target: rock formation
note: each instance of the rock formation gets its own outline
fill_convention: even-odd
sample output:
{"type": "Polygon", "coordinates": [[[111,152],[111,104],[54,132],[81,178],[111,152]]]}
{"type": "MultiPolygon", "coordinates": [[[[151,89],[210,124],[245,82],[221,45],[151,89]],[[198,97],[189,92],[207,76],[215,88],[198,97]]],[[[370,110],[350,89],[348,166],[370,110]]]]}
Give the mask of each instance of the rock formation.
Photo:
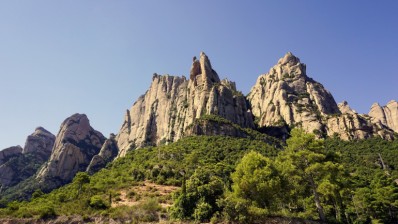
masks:
{"type": "Polygon", "coordinates": [[[324,136],[334,136],[336,135],[345,140],[368,138],[374,136],[379,136],[388,139],[393,138],[393,133],[379,125],[372,123],[369,117],[365,115],[360,115],[350,108],[346,102],[337,105],[332,95],[319,83],[310,78],[306,74],[306,65],[301,63],[299,59],[289,52],[282,58],[278,62],[268,73],[260,76],[248,95],[248,99],[251,105],[253,114],[256,118],[256,122],[259,127],[264,127],[281,126],[300,127],[308,132],[317,134],[319,137],[324,136]]]}
{"type": "Polygon", "coordinates": [[[85,171],[91,160],[94,155],[98,154],[106,138],[99,132],[92,128],[86,115],[82,114],[74,114],[63,122],[56,138],[50,159],[38,173],[36,177],[42,185],[43,189],[49,190],[71,181],[77,172],[81,171],[85,171]]]}
{"type": "Polygon", "coordinates": [[[18,172],[12,168],[14,168],[13,164],[14,164],[16,160],[22,156],[22,150],[23,150],[21,146],[14,146],[2,150],[0,153],[0,192],[5,188],[12,185],[16,182],[15,178],[15,174],[18,172]]]}
{"type": "Polygon", "coordinates": [[[393,132],[389,129],[380,124],[373,123],[368,115],[364,114],[359,114],[352,110],[346,101],[344,101],[338,105],[340,110],[342,114],[338,116],[334,115],[328,116],[324,119],[326,123],[327,134],[330,136],[334,135],[339,137],[344,140],[361,139],[377,136],[387,139],[393,139],[393,132]]]}
{"type": "Polygon", "coordinates": [[[253,115],[257,118],[257,122],[260,127],[265,126],[280,126],[286,124],[290,126],[299,125],[308,132],[312,132],[315,130],[324,130],[324,126],[322,123],[322,117],[327,115],[336,114],[340,114],[338,107],[332,95],[319,83],[310,78],[306,74],[306,64],[300,63],[299,59],[289,52],[282,58],[278,62],[268,73],[260,76],[248,95],[248,99],[251,104],[253,115]]]}
{"type": "Polygon", "coordinates": [[[253,128],[254,126],[251,114],[247,107],[245,98],[241,93],[236,90],[235,83],[227,80],[220,80],[218,75],[213,69],[207,56],[202,52],[198,61],[195,57],[191,68],[189,81],[184,77],[176,77],[167,75],[163,76],[154,74],[152,79],[152,83],[148,91],[135,102],[131,109],[127,111],[123,124],[119,133],[116,137],[120,156],[124,156],[126,152],[129,148],[140,147],[147,145],[156,145],[163,142],[170,142],[175,141],[181,138],[187,126],[193,123],[195,119],[207,114],[212,114],[220,116],[243,127],[253,128]]]}
{"type": "Polygon", "coordinates": [[[117,142],[115,140],[115,135],[111,134],[109,138],[105,142],[102,147],[98,155],[95,155],[92,159],[88,167],[87,168],[87,173],[92,174],[96,172],[105,167],[107,163],[111,162],[113,159],[117,157],[119,151],[117,146],[117,142]]]}
{"type": "Polygon", "coordinates": [[[19,146],[14,146],[4,149],[0,151],[0,165],[2,165],[8,161],[12,158],[21,155],[23,150],[21,146],[17,145],[19,146]]]}
{"type": "Polygon", "coordinates": [[[385,126],[388,127],[394,131],[398,133],[398,102],[394,100],[392,100],[385,106],[381,107],[378,103],[374,103],[371,108],[369,115],[372,119],[373,124],[374,123],[380,123],[385,126]]]}
{"type": "Polygon", "coordinates": [[[23,150],[22,152],[23,154],[32,153],[39,153],[43,155],[48,157],[51,153],[55,140],[55,136],[51,133],[45,129],[41,127],[37,127],[39,128],[36,128],[34,133],[28,136],[23,150]]]}
{"type": "Polygon", "coordinates": [[[29,135],[26,141],[25,146],[23,149],[19,146],[9,148],[4,150],[0,152],[0,184],[4,187],[9,187],[15,185],[20,182],[26,179],[35,174],[39,167],[47,161],[50,156],[53,145],[55,140],[55,136],[43,128],[38,126],[33,134],[29,135]]]}

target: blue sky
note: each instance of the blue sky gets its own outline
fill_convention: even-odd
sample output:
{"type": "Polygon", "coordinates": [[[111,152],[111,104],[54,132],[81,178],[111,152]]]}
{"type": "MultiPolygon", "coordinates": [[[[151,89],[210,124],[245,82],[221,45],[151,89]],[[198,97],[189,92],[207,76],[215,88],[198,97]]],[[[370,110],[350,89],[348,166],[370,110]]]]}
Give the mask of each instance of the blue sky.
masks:
{"type": "Polygon", "coordinates": [[[150,83],[152,74],[188,75],[193,56],[198,56],[200,51],[205,51],[221,78],[227,78],[236,82],[239,89],[247,94],[259,75],[267,72],[286,52],[291,51],[307,65],[307,74],[324,85],[334,96],[337,102],[347,100],[351,107],[362,113],[367,113],[372,103],[377,102],[384,106],[391,99],[398,100],[397,86],[398,80],[398,1],[318,1],[314,0],[300,1],[251,1],[211,0],[192,1],[174,0],[112,1],[98,0],[76,1],[19,1],[0,1],[0,149],[14,145],[24,145],[26,136],[32,133],[37,126],[42,126],[56,135],[63,119],[77,112],[87,114],[93,127],[108,137],[110,132],[117,133],[122,123],[125,110],[130,108],[139,95],[144,94],[150,83]]]}

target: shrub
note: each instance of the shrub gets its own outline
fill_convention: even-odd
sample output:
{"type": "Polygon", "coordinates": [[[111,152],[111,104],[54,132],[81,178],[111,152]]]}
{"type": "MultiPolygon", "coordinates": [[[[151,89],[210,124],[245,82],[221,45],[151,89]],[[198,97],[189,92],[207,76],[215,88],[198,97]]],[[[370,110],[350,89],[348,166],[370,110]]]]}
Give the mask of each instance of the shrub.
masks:
{"type": "Polygon", "coordinates": [[[56,215],[54,208],[52,205],[43,205],[43,206],[38,208],[39,218],[43,219],[55,217],[56,215]]]}
{"type": "Polygon", "coordinates": [[[106,209],[108,206],[102,198],[101,196],[97,195],[90,197],[90,201],[89,203],[90,207],[97,209],[106,209]]]}
{"type": "Polygon", "coordinates": [[[196,207],[196,208],[193,215],[195,220],[198,221],[202,222],[204,221],[208,221],[212,214],[212,208],[210,204],[206,203],[204,199],[202,198],[196,207]]]}

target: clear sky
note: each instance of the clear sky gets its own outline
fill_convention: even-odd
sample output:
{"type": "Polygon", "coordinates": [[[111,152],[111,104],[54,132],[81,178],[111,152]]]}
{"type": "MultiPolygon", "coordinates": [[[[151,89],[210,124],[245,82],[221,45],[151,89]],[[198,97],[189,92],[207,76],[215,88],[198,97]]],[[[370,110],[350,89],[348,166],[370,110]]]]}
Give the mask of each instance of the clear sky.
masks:
{"type": "Polygon", "coordinates": [[[361,113],[367,113],[372,103],[377,102],[384,106],[391,99],[398,100],[398,0],[376,1],[329,1],[307,0],[264,1],[204,0],[199,1],[173,0],[111,1],[107,0],[65,1],[39,0],[35,1],[22,0],[0,1],[0,149],[15,145],[24,145],[26,136],[32,133],[37,126],[42,126],[56,135],[63,120],[74,113],[86,113],[92,126],[108,137],[110,132],[117,133],[123,121],[124,113],[149,86],[153,73],[177,75],[188,75],[193,57],[203,51],[208,55],[220,78],[227,78],[236,82],[238,88],[247,94],[259,75],[267,72],[286,52],[291,51],[307,65],[307,74],[324,85],[334,96],[337,102],[347,100],[351,107],[361,113]]]}

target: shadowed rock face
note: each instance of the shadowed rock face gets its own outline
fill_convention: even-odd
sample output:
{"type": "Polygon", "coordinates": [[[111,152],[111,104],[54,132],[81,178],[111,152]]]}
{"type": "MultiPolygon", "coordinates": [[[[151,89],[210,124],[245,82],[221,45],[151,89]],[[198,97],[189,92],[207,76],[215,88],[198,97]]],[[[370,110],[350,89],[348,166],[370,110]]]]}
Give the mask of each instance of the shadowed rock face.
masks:
{"type": "Polygon", "coordinates": [[[134,147],[142,147],[146,145],[156,145],[162,142],[172,142],[180,139],[183,135],[187,126],[193,123],[195,119],[199,118],[203,115],[208,114],[214,114],[225,118],[243,127],[253,128],[254,126],[251,114],[248,110],[247,104],[245,98],[241,93],[237,91],[234,83],[227,80],[220,80],[218,75],[212,67],[210,61],[202,51],[199,60],[194,59],[191,69],[189,81],[184,77],[154,75],[149,90],[135,102],[131,109],[127,111],[123,124],[116,138],[119,150],[119,155],[123,157],[128,149],[134,147]]]}
{"type": "Polygon", "coordinates": [[[16,180],[17,181],[15,177],[18,173],[17,169],[22,167],[15,167],[15,169],[14,168],[15,161],[22,157],[22,150],[23,150],[21,146],[14,146],[2,150],[1,152],[0,150],[0,180],[1,188],[7,187],[15,184],[16,180]]]}
{"type": "Polygon", "coordinates": [[[7,148],[0,151],[0,165],[2,165],[12,158],[20,155],[21,153],[22,155],[22,150],[23,150],[21,146],[14,146],[7,148]]]}
{"type": "Polygon", "coordinates": [[[19,146],[9,148],[4,150],[0,152],[0,182],[3,187],[7,187],[15,185],[20,182],[35,174],[38,169],[50,156],[53,145],[55,140],[55,136],[43,128],[41,127],[37,127],[35,132],[28,136],[25,145],[23,149],[19,146]]]}
{"type": "Polygon", "coordinates": [[[92,159],[89,166],[87,167],[87,171],[90,175],[94,173],[105,167],[107,163],[111,162],[113,159],[117,157],[119,151],[117,146],[117,142],[115,140],[115,135],[111,134],[109,138],[105,142],[102,147],[98,155],[95,155],[92,159]]]}
{"type": "Polygon", "coordinates": [[[306,65],[300,62],[300,59],[289,52],[282,58],[278,62],[268,73],[260,76],[248,96],[248,100],[251,105],[253,114],[256,118],[257,123],[259,127],[283,126],[284,125],[300,127],[306,131],[311,133],[315,133],[319,136],[332,136],[336,135],[345,140],[368,138],[374,136],[380,136],[387,139],[393,138],[392,132],[371,121],[369,117],[365,115],[361,115],[357,113],[349,107],[347,102],[337,105],[331,93],[324,88],[323,85],[308,77],[306,73],[306,65]]]}
{"type": "Polygon", "coordinates": [[[71,181],[77,172],[81,171],[85,171],[91,160],[94,155],[98,154],[106,138],[99,132],[92,128],[86,115],[82,114],[74,114],[63,122],[56,138],[54,147],[50,159],[39,172],[36,177],[42,184],[44,189],[49,190],[71,181]]]}

